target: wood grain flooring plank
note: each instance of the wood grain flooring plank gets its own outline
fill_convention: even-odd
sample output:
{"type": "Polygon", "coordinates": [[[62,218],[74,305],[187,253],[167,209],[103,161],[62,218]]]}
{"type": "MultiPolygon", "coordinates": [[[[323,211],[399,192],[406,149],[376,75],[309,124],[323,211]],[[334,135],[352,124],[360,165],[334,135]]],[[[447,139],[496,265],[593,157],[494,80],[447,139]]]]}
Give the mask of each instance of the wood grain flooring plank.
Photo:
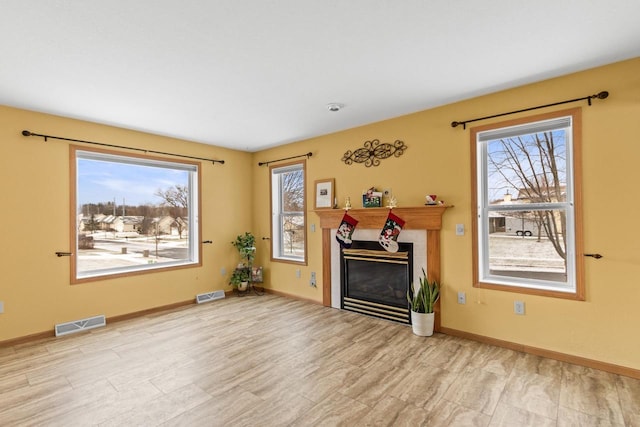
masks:
{"type": "Polygon", "coordinates": [[[26,374],[19,372],[14,375],[6,375],[0,382],[0,400],[3,394],[21,388],[25,388],[29,386],[29,383],[26,374]]]}
{"type": "Polygon", "coordinates": [[[555,420],[557,416],[559,404],[561,385],[561,378],[528,373],[517,372],[513,372],[510,376],[500,401],[513,407],[522,409],[555,420]]]}
{"type": "Polygon", "coordinates": [[[433,410],[429,412],[424,424],[430,427],[483,427],[488,426],[491,420],[491,416],[444,399],[442,399],[433,410]]]}
{"type": "Polygon", "coordinates": [[[524,409],[510,406],[505,403],[499,403],[489,425],[491,427],[502,427],[525,426],[548,427],[556,427],[556,417],[548,418],[536,413],[530,412],[524,409]]]}
{"type": "Polygon", "coordinates": [[[420,370],[411,372],[407,375],[391,390],[389,394],[405,402],[428,411],[433,410],[445,393],[456,380],[459,374],[447,371],[441,368],[433,367],[434,368],[420,370]]]}
{"type": "Polygon", "coordinates": [[[595,417],[609,420],[613,423],[619,425],[624,425],[624,419],[618,393],[616,386],[616,378],[610,377],[614,374],[602,375],[581,375],[566,371],[563,376],[560,397],[560,406],[575,410],[595,417]]]}
{"type": "Polygon", "coordinates": [[[150,396],[142,394],[147,398],[145,402],[141,402],[134,406],[127,408],[114,416],[102,417],[98,425],[103,426],[155,426],[160,425],[166,421],[185,413],[194,408],[210,400],[211,396],[198,387],[193,384],[188,384],[169,393],[150,396]]]}
{"type": "Polygon", "coordinates": [[[234,422],[239,419],[245,413],[263,402],[262,400],[248,392],[241,390],[235,390],[215,396],[210,399],[187,411],[185,411],[169,419],[160,425],[167,426],[199,427],[224,426],[239,425],[234,422]]]}
{"type": "Polygon", "coordinates": [[[57,389],[52,387],[52,392],[40,398],[24,398],[23,403],[8,410],[0,412],[0,421],[2,425],[36,426],[49,425],[73,425],[73,419],[66,416],[79,408],[89,408],[93,403],[101,401],[118,392],[107,380],[100,380],[92,384],[78,389],[62,385],[57,389]]]}
{"type": "Polygon", "coordinates": [[[362,418],[358,423],[363,426],[388,427],[419,427],[424,425],[428,417],[428,412],[422,408],[413,405],[396,398],[387,396],[380,400],[367,415],[362,418]]]}
{"type": "MultiPolygon", "coordinates": [[[[42,401],[49,400],[53,396],[73,390],[67,379],[63,376],[57,375],[50,378],[46,381],[41,382],[36,385],[30,385],[27,380],[22,386],[13,388],[9,387],[4,391],[0,393],[0,419],[2,419],[2,414],[16,408],[42,401]]],[[[8,378],[7,384],[14,384],[12,378],[8,378]]],[[[5,380],[3,377],[2,384],[5,384],[5,380]]]]}
{"type": "Polygon", "coordinates": [[[621,376],[616,379],[616,386],[620,400],[621,406],[626,424],[630,426],[640,426],[640,380],[621,376]]]}
{"type": "Polygon", "coordinates": [[[498,375],[492,372],[485,371],[477,368],[469,367],[462,372],[452,384],[442,398],[487,415],[493,415],[495,409],[499,401],[507,382],[507,377],[498,375]]]}

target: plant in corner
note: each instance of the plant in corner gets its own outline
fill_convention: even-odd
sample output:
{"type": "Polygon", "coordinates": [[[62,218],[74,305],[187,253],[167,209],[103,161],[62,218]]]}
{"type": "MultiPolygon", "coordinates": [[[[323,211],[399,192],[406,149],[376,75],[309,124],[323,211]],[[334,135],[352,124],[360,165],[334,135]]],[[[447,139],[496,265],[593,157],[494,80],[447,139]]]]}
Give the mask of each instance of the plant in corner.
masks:
{"type": "Polygon", "coordinates": [[[255,236],[250,232],[244,232],[246,233],[237,236],[235,241],[230,243],[238,250],[243,266],[247,267],[251,265],[255,257],[255,236]]]}
{"type": "Polygon", "coordinates": [[[434,321],[435,320],[434,307],[440,296],[440,285],[435,281],[431,282],[427,279],[424,267],[422,270],[423,275],[419,279],[420,284],[416,290],[413,285],[409,286],[407,293],[407,298],[411,311],[411,320],[413,333],[420,336],[429,336],[433,335],[434,321]]]}
{"type": "Polygon", "coordinates": [[[250,279],[252,264],[255,257],[255,237],[251,232],[246,232],[237,236],[235,240],[231,244],[237,249],[241,259],[241,263],[237,267],[232,274],[230,281],[231,285],[238,288],[240,290],[246,290],[246,288],[250,279]]]}
{"type": "Polygon", "coordinates": [[[236,268],[233,272],[230,279],[230,284],[234,287],[241,291],[245,291],[247,289],[249,278],[249,269],[243,268],[236,268]]]}

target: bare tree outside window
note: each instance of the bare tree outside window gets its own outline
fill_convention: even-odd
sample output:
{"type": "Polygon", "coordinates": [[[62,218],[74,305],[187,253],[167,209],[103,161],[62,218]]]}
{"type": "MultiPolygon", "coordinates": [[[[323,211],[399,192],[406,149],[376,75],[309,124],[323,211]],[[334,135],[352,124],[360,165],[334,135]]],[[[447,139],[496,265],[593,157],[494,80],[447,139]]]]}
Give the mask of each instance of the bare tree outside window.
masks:
{"type": "Polygon", "coordinates": [[[478,219],[473,228],[477,238],[474,248],[474,283],[478,286],[493,286],[526,289],[539,289],[561,297],[578,298],[583,294],[583,285],[576,282],[582,277],[582,264],[577,255],[576,234],[580,223],[580,207],[576,202],[575,193],[579,185],[574,178],[575,171],[573,162],[576,149],[574,121],[579,119],[579,109],[545,114],[532,119],[521,119],[472,129],[471,136],[476,166],[474,199],[478,207],[478,219]]]}
{"type": "Polygon", "coordinates": [[[304,162],[290,165],[271,168],[271,183],[272,199],[271,203],[273,216],[272,221],[272,258],[277,259],[296,261],[306,261],[305,203],[305,183],[304,162]]]}
{"type": "MultiPolygon", "coordinates": [[[[518,195],[514,202],[525,204],[554,203],[566,201],[566,140],[564,131],[549,131],[496,140],[488,142],[488,165],[489,193],[495,196],[501,192],[505,194],[511,191],[518,195]]],[[[523,237],[530,232],[537,235],[539,241],[545,236],[561,258],[566,260],[566,212],[540,209],[539,210],[504,212],[504,216],[521,219],[522,225],[519,235],[523,237]],[[534,230],[526,229],[531,225],[534,230]]],[[[502,198],[495,198],[494,201],[503,202],[502,198]]]]}
{"type": "Polygon", "coordinates": [[[302,170],[297,170],[281,174],[282,184],[282,196],[283,212],[284,248],[285,252],[292,254],[300,253],[304,243],[304,223],[300,214],[304,208],[304,183],[302,170]]]}
{"type": "Polygon", "coordinates": [[[156,271],[160,269],[196,265],[200,264],[197,230],[191,230],[189,224],[197,224],[198,202],[198,163],[167,160],[71,147],[74,154],[73,173],[77,178],[72,182],[71,197],[77,208],[75,215],[77,225],[75,232],[76,248],[72,261],[72,282],[76,283],[109,275],[129,274],[156,271]]]}
{"type": "Polygon", "coordinates": [[[188,217],[189,196],[188,187],[185,185],[176,184],[168,189],[158,189],[154,194],[164,200],[163,205],[168,208],[167,214],[175,220],[173,224],[177,229],[180,239],[182,235],[187,223],[184,219],[188,217]]]}

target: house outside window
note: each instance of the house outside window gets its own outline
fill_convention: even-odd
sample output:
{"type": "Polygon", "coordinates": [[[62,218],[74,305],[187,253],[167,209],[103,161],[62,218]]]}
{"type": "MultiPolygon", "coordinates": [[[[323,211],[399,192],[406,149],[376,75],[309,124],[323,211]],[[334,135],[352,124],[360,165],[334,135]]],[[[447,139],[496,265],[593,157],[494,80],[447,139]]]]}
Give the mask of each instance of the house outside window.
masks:
{"type": "Polygon", "coordinates": [[[272,214],[271,221],[272,232],[271,237],[271,256],[272,260],[288,262],[302,263],[306,264],[306,230],[305,161],[270,167],[271,191],[271,210],[272,214]]]}
{"type": "Polygon", "coordinates": [[[71,283],[78,283],[110,277],[155,272],[159,270],[201,265],[199,257],[199,164],[195,162],[179,161],[71,146],[71,187],[72,224],[71,245],[74,249],[71,259],[71,283]]]}
{"type": "Polygon", "coordinates": [[[471,139],[474,181],[473,187],[474,205],[477,210],[473,226],[473,248],[474,286],[518,292],[584,300],[584,286],[580,184],[580,108],[548,114],[475,128],[471,129],[471,139]]]}

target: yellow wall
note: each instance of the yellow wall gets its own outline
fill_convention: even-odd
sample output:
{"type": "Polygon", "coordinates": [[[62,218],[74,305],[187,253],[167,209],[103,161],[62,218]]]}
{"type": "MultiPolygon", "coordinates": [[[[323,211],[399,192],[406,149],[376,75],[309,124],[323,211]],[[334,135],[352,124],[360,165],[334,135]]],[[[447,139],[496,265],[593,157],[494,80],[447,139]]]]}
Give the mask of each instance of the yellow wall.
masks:
{"type": "MultiPolygon", "coordinates": [[[[269,262],[269,242],[260,238],[269,236],[269,170],[256,162],[312,152],[314,156],[307,161],[307,192],[313,194],[313,180],[334,177],[339,203],[348,195],[356,203],[363,188],[391,188],[401,206],[422,205],[425,194],[434,194],[456,206],[445,214],[442,235],[442,323],[445,327],[550,350],[640,369],[640,341],[636,339],[640,316],[640,285],[640,238],[634,230],[636,213],[640,211],[640,200],[632,189],[640,179],[640,149],[635,126],[640,116],[640,58],[587,71],[268,150],[251,154],[0,106],[0,159],[2,206],[0,258],[2,265],[0,299],[5,305],[5,313],[0,315],[0,341],[53,329],[53,324],[97,314],[115,316],[192,299],[196,293],[227,288],[228,272],[239,261],[229,241],[248,229],[257,235],[257,262],[265,266],[266,287],[321,302],[322,290],[308,285],[310,272],[316,272],[322,284],[321,231],[308,232],[308,266],[269,262]],[[603,260],[586,259],[586,301],[580,302],[472,288],[471,209],[469,130],[453,129],[448,123],[587,95],[608,89],[610,97],[589,107],[583,102],[583,170],[585,251],[603,253],[603,260]],[[55,257],[55,252],[68,250],[69,186],[68,144],[20,136],[21,130],[227,160],[225,165],[202,164],[202,237],[215,243],[203,246],[203,267],[94,282],[70,286],[68,259],[55,257]],[[379,167],[347,166],[340,160],[345,151],[361,147],[364,141],[377,138],[386,143],[401,139],[410,147],[402,157],[384,160],[379,167]],[[526,301],[526,316],[513,315],[513,300],[526,301]],[[457,305],[455,295],[459,290],[467,293],[467,305],[457,305]],[[464,223],[467,234],[455,236],[456,223],[464,223]],[[224,278],[220,269],[228,269],[224,278]]],[[[308,223],[318,225],[311,196],[308,202],[308,223]]]]}
{"type": "Polygon", "coordinates": [[[2,206],[0,233],[2,240],[0,247],[0,301],[4,301],[4,314],[0,314],[0,341],[53,330],[54,324],[100,314],[110,317],[194,299],[196,294],[218,289],[228,290],[229,271],[238,263],[238,256],[230,243],[235,236],[251,228],[251,154],[42,114],[0,106],[0,159],[2,206]],[[69,143],[20,135],[23,128],[38,133],[224,160],[224,165],[203,162],[201,166],[202,182],[202,240],[213,240],[213,244],[202,246],[203,267],[185,269],[72,285],[69,280],[69,259],[56,257],[55,251],[69,251],[69,143]],[[226,268],[226,276],[221,275],[221,268],[226,268]]]}
{"type": "MultiPolygon", "coordinates": [[[[313,152],[313,157],[307,161],[307,194],[313,194],[313,180],[335,177],[337,197],[341,206],[346,195],[357,203],[362,190],[370,187],[391,188],[401,206],[416,206],[424,203],[424,194],[434,194],[456,207],[446,211],[442,233],[442,324],[446,327],[521,344],[640,369],[640,340],[636,339],[640,316],[640,285],[640,232],[634,230],[640,200],[633,189],[640,180],[640,148],[637,125],[640,114],[640,58],[481,97],[257,153],[254,160],[259,161],[313,152]],[[468,129],[452,128],[449,123],[593,94],[607,89],[611,96],[603,101],[596,100],[590,108],[583,101],[583,147],[584,231],[586,252],[598,252],[604,255],[602,260],[586,259],[586,301],[580,302],[472,288],[470,140],[468,129]],[[358,164],[347,166],[340,160],[345,151],[361,147],[364,141],[376,138],[384,142],[404,141],[409,148],[402,157],[383,160],[380,166],[367,168],[358,164]],[[516,299],[526,301],[526,316],[514,316],[513,303],[516,299]],[[457,305],[456,294],[459,290],[467,293],[467,305],[457,305]],[[467,232],[464,236],[455,236],[456,223],[464,223],[467,232]]],[[[311,288],[308,283],[310,272],[318,273],[318,283],[322,283],[321,232],[317,227],[315,233],[308,231],[309,265],[301,267],[273,262],[269,267],[270,286],[279,291],[318,301],[322,300],[321,288],[311,288]],[[299,280],[294,273],[298,267],[303,271],[299,280]]],[[[269,227],[268,169],[254,164],[253,192],[255,203],[254,228],[267,236],[269,227]]],[[[313,197],[308,197],[308,223],[318,225],[318,218],[313,212],[313,197]]],[[[546,109],[551,111],[577,106],[569,104],[546,109]]]]}

